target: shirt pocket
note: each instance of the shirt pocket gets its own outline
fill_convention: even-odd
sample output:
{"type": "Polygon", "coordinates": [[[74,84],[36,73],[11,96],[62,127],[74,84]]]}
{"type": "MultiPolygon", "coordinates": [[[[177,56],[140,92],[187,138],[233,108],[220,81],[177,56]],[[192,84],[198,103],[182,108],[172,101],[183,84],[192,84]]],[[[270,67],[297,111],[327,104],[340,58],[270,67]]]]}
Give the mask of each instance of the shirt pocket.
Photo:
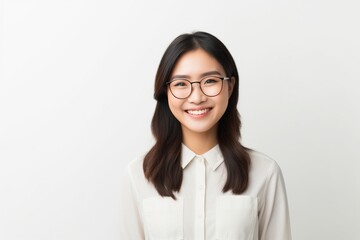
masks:
{"type": "Polygon", "coordinates": [[[179,197],[175,200],[170,197],[154,197],[143,200],[144,224],[149,234],[150,240],[179,240],[183,239],[183,199],[179,197]]]}
{"type": "Polygon", "coordinates": [[[257,198],[249,196],[221,196],[217,197],[216,204],[216,239],[221,240],[253,240],[255,230],[257,226],[257,212],[258,207],[257,198]]]}

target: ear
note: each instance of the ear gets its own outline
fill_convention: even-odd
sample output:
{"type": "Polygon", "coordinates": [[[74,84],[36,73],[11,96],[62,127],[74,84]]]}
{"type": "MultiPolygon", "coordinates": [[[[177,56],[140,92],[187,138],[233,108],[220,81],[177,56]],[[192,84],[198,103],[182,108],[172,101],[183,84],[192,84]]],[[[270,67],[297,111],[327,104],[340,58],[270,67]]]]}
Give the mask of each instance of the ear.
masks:
{"type": "Polygon", "coordinates": [[[231,78],[232,79],[228,80],[228,91],[229,99],[232,94],[235,84],[235,77],[231,77],[231,78]]]}

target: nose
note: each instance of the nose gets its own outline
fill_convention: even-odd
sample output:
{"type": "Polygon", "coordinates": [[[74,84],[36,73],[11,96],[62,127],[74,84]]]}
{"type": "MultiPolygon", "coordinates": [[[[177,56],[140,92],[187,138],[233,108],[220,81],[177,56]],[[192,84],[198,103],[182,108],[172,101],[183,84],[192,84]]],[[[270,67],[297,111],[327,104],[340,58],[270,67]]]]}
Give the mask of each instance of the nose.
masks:
{"type": "Polygon", "coordinates": [[[188,96],[188,101],[192,103],[198,104],[203,102],[206,101],[206,96],[202,91],[200,87],[200,86],[199,82],[198,84],[192,84],[192,91],[189,97],[188,96]]]}

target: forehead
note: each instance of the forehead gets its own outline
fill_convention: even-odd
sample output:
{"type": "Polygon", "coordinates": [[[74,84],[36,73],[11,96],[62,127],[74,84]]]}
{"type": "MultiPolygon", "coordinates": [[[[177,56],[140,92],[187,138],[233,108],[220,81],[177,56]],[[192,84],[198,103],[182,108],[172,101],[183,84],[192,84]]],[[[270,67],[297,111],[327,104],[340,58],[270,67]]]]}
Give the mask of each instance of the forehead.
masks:
{"type": "Polygon", "coordinates": [[[221,64],[212,56],[202,49],[197,49],[188,52],[182,55],[178,60],[173,69],[172,74],[172,78],[176,75],[185,75],[191,78],[197,78],[201,76],[207,72],[218,72],[222,75],[224,74],[224,70],[221,64]]]}

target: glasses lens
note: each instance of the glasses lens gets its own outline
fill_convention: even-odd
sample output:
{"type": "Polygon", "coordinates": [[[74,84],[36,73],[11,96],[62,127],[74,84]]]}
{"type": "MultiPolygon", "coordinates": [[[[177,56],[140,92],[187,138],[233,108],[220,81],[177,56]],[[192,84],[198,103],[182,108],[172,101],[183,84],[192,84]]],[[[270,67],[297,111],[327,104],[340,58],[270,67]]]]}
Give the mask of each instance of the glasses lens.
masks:
{"type": "Polygon", "coordinates": [[[191,92],[191,84],[190,82],[186,80],[178,79],[179,80],[175,80],[170,83],[170,89],[173,95],[178,98],[185,98],[189,96],[191,92]]]}
{"type": "Polygon", "coordinates": [[[201,81],[201,88],[204,94],[208,96],[215,96],[219,94],[222,88],[222,79],[218,77],[214,76],[210,76],[212,77],[207,77],[201,81]]]}

